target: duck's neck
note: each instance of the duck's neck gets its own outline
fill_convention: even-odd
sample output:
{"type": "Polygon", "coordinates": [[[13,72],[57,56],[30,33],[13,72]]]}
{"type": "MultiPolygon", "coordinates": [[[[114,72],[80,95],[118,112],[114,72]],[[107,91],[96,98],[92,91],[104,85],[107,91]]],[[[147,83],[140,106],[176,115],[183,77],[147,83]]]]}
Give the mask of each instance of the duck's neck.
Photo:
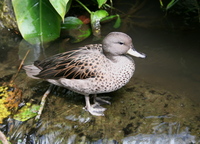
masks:
{"type": "Polygon", "coordinates": [[[108,53],[104,53],[105,56],[110,60],[115,63],[119,61],[121,57],[126,57],[126,55],[115,55],[108,53]]]}

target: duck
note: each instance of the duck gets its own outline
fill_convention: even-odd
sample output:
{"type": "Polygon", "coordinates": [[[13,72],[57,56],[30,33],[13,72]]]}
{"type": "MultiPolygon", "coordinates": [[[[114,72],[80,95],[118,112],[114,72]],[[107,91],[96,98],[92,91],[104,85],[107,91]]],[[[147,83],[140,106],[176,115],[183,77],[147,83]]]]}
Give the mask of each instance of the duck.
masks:
{"type": "Polygon", "coordinates": [[[94,116],[104,116],[104,111],[107,109],[101,106],[101,102],[110,104],[110,102],[97,96],[97,94],[113,92],[121,88],[129,82],[134,73],[135,69],[135,65],[134,61],[131,56],[142,58],[147,56],[143,53],[137,52],[134,47],[132,42],[132,38],[128,35],[122,32],[110,32],[103,40],[101,44],[89,44],[82,47],[77,48],[77,49],[57,54],[40,61],[39,60],[35,61],[32,65],[26,65],[22,67],[25,69],[27,76],[36,79],[41,79],[45,80],[54,85],[66,88],[79,94],[84,95],[86,105],[84,109],[94,116]],[[90,98],[91,95],[94,95],[94,103],[91,105],[90,98]]]}

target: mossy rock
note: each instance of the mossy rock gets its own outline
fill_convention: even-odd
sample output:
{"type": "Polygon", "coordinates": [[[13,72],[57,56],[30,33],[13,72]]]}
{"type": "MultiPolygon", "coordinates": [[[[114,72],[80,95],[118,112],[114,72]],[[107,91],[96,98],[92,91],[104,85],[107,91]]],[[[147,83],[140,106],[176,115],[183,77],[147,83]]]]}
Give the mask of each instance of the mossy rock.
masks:
{"type": "Polygon", "coordinates": [[[14,13],[14,10],[13,9],[11,0],[1,0],[0,3],[0,27],[6,28],[14,30],[19,31],[18,28],[16,20],[14,13]]]}

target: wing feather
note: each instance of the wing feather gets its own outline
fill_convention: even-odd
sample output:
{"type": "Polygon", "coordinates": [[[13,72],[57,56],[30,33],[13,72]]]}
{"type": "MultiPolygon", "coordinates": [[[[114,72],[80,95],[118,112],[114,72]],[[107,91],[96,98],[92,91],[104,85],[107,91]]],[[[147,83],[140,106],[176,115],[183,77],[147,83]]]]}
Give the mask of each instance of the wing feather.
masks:
{"type": "Polygon", "coordinates": [[[102,55],[102,45],[94,44],[96,45],[88,45],[77,50],[74,50],[58,54],[44,60],[40,61],[37,61],[33,64],[41,70],[39,74],[34,77],[36,77],[46,79],[57,79],[61,78],[74,79],[80,79],[93,78],[99,73],[92,68],[90,67],[93,67],[89,65],[88,62],[92,61],[92,55],[95,54],[102,55]]]}

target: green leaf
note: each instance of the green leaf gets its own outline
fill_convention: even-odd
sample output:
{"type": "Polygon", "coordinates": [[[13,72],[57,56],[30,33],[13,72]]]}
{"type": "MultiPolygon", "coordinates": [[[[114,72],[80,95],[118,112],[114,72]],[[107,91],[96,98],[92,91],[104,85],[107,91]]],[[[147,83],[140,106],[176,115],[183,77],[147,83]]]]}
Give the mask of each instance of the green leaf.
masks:
{"type": "Polygon", "coordinates": [[[113,27],[116,28],[120,27],[121,23],[121,20],[119,15],[112,15],[107,17],[106,17],[102,19],[101,18],[101,22],[103,22],[111,20],[117,18],[115,23],[113,27]]]}
{"type": "Polygon", "coordinates": [[[91,22],[92,24],[96,22],[97,21],[101,22],[100,21],[101,19],[107,16],[108,16],[108,12],[104,10],[97,10],[99,11],[91,12],[91,22]]]}
{"type": "Polygon", "coordinates": [[[117,19],[113,27],[115,28],[119,28],[121,24],[121,20],[119,15],[117,15],[117,19]]]}
{"type": "Polygon", "coordinates": [[[164,6],[162,0],[159,0],[161,7],[163,7],[164,6]]]}
{"type": "Polygon", "coordinates": [[[104,4],[108,1],[106,0],[97,0],[98,4],[98,8],[101,8],[103,4],[104,4]]]}
{"type": "Polygon", "coordinates": [[[83,26],[83,23],[79,18],[75,17],[66,17],[64,20],[64,22],[61,26],[62,29],[67,29],[65,30],[74,29],[78,29],[82,24],[83,26]]]}
{"type": "Polygon", "coordinates": [[[64,17],[65,15],[68,11],[70,7],[72,0],[50,0],[50,2],[60,16],[61,16],[62,20],[64,20],[64,17]]]}
{"type": "Polygon", "coordinates": [[[119,16],[117,15],[112,15],[108,16],[104,18],[101,19],[101,22],[103,22],[111,20],[119,16]]]}
{"type": "Polygon", "coordinates": [[[170,1],[166,7],[166,10],[170,9],[172,6],[176,4],[179,0],[171,0],[171,3],[170,1]]]}
{"type": "Polygon", "coordinates": [[[22,107],[16,115],[15,114],[13,118],[19,121],[25,121],[36,116],[38,111],[40,107],[40,106],[35,104],[31,105],[32,104],[28,103],[23,107],[22,107]]]}
{"type": "Polygon", "coordinates": [[[101,31],[101,27],[100,23],[101,19],[107,16],[108,16],[108,12],[104,10],[97,10],[99,11],[91,12],[90,19],[91,17],[91,24],[93,35],[97,37],[98,39],[100,36],[101,31]]]}
{"type": "Polygon", "coordinates": [[[21,33],[24,39],[28,41],[29,43],[34,44],[48,42],[54,40],[59,37],[60,33],[60,26],[61,18],[55,10],[48,0],[12,0],[12,2],[17,21],[18,26],[21,33]]]}

